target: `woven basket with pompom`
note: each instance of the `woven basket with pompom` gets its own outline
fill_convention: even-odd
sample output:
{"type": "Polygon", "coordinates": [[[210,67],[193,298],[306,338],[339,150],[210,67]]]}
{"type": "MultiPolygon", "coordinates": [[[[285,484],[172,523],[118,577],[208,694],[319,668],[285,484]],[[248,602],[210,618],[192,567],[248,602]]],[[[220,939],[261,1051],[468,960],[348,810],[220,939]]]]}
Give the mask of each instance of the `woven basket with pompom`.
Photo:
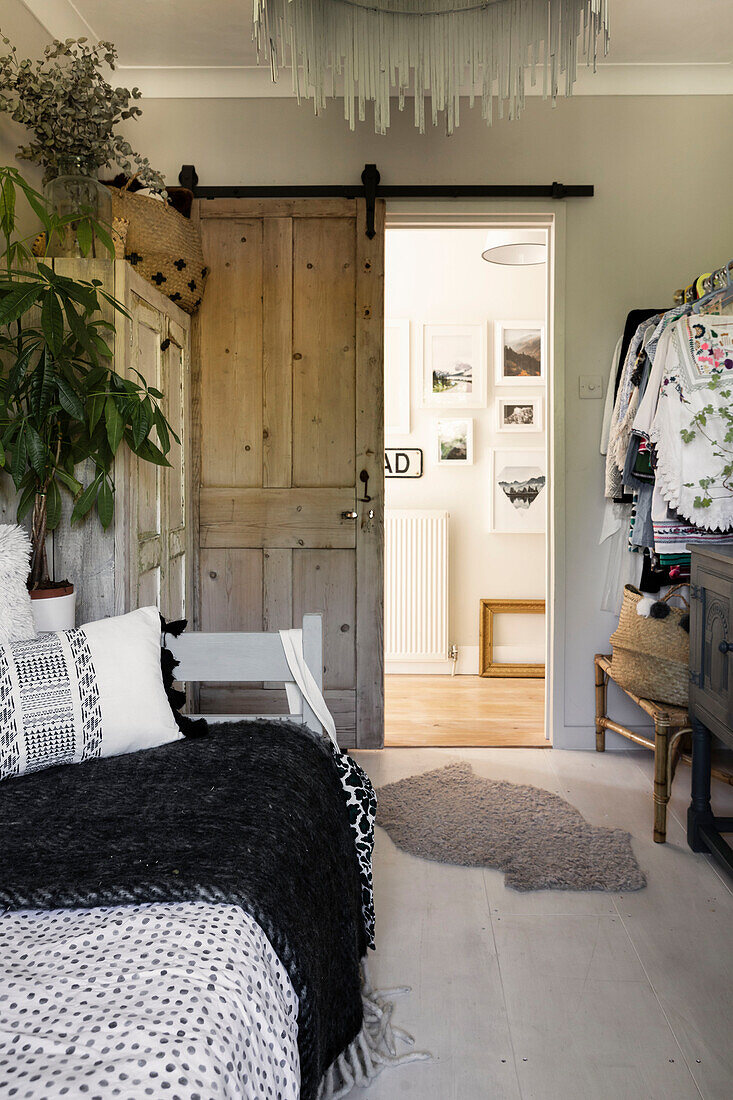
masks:
{"type": "Polygon", "coordinates": [[[688,705],[689,677],[689,604],[680,590],[683,586],[674,586],[661,600],[651,604],[648,615],[638,613],[640,602],[647,599],[634,585],[626,585],[617,629],[609,638],[613,648],[612,663],[612,677],[621,687],[641,697],[682,707],[688,705]],[[686,610],[670,607],[668,601],[674,596],[679,597],[686,606],[686,610]]]}

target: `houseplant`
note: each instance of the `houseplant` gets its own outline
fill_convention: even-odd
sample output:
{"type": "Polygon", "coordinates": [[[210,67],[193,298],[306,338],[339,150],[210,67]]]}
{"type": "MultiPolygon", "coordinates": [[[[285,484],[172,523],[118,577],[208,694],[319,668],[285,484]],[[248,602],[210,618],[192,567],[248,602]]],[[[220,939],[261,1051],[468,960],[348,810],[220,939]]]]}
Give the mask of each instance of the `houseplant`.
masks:
{"type": "MultiPolygon", "coordinates": [[[[95,510],[104,528],[112,522],[114,507],[114,457],[124,443],[141,459],[166,467],[172,437],[178,441],[161,410],[161,392],[148,386],[140,374],[135,381],[122,377],[111,367],[116,314],[126,314],[124,306],[103,290],[99,280],[88,281],[61,276],[42,260],[32,267],[28,238],[18,237],[17,198],[23,196],[42,223],[49,241],[69,223],[59,216],[13,167],[0,168],[0,429],[0,471],[9,475],[18,493],[18,520],[32,513],[32,555],[29,582],[32,598],[69,585],[50,581],[46,551],[46,533],[59,527],[63,491],[73,496],[72,524],[95,510]]],[[[73,216],[82,251],[88,252],[95,237],[112,249],[112,243],[104,228],[89,215],[73,216]]]]}
{"type": "MultiPolygon", "coordinates": [[[[114,72],[117,52],[111,42],[89,43],[86,38],[57,40],[46,47],[40,60],[19,59],[16,48],[6,36],[1,39],[7,50],[0,58],[0,108],[32,133],[29,143],[20,147],[17,157],[43,166],[47,199],[61,216],[82,212],[108,226],[112,220],[111,194],[97,179],[100,167],[117,166],[146,185],[162,190],[165,182],[144,157],[136,153],[122,135],[114,132],[121,122],[136,118],[142,113],[136,102],[142,95],[137,88],[112,87],[102,74],[105,66],[114,72]]],[[[82,255],[82,250],[75,232],[75,220],[70,218],[50,246],[51,255],[82,255]]],[[[90,251],[95,254],[99,241],[93,237],[90,251]]]]}

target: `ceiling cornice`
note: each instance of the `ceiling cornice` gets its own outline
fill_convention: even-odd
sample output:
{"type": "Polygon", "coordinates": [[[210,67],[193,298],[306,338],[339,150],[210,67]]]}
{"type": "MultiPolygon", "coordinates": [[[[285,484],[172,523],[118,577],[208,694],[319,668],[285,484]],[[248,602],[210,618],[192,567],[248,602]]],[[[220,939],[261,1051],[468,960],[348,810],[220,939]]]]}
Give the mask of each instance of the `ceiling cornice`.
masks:
{"type": "MultiPolygon", "coordinates": [[[[292,96],[289,70],[282,69],[278,84],[272,83],[269,66],[175,67],[141,67],[119,64],[117,70],[126,85],[138,87],[146,98],[174,99],[185,98],[288,98],[292,96]]],[[[703,64],[621,64],[600,62],[596,73],[581,65],[573,94],[583,96],[733,95],[733,63],[703,64]]],[[[72,0],[21,0],[50,36],[62,39],[85,35],[96,40],[98,35],[79,12],[72,0]]],[[[541,95],[541,78],[536,88],[527,87],[528,96],[541,95]]]]}

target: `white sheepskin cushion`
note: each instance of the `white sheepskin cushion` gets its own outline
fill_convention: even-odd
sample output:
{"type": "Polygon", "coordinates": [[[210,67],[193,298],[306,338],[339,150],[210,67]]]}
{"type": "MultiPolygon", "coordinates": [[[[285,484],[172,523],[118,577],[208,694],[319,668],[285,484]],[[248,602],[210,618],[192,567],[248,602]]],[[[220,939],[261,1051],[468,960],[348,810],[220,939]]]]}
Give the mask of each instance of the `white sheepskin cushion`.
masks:
{"type": "Polygon", "coordinates": [[[116,755],[158,746],[181,738],[162,680],[160,620],[156,607],[146,607],[125,615],[93,622],[76,629],[39,635],[36,639],[0,645],[0,780],[60,764],[79,763],[89,758],[116,755]]]}
{"type": "Polygon", "coordinates": [[[26,531],[18,525],[0,525],[0,644],[36,637],[31,601],[26,582],[28,577],[31,549],[30,539],[26,531]]]}

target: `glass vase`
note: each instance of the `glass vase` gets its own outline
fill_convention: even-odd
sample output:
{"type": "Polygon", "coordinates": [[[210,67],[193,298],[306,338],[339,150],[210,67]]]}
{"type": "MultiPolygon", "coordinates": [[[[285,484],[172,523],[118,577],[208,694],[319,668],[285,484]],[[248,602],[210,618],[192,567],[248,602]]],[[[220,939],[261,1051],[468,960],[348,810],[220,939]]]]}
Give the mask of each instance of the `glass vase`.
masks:
{"type": "MultiPolygon", "coordinates": [[[[58,216],[70,219],[64,228],[53,234],[47,246],[47,256],[52,257],[82,257],[83,253],[77,232],[81,219],[90,217],[101,224],[111,236],[112,214],[112,200],[110,192],[93,174],[94,170],[79,158],[62,166],[60,174],[45,185],[44,194],[58,216]]],[[[87,258],[113,259],[105,245],[91,232],[91,245],[87,253],[87,258]]]]}

